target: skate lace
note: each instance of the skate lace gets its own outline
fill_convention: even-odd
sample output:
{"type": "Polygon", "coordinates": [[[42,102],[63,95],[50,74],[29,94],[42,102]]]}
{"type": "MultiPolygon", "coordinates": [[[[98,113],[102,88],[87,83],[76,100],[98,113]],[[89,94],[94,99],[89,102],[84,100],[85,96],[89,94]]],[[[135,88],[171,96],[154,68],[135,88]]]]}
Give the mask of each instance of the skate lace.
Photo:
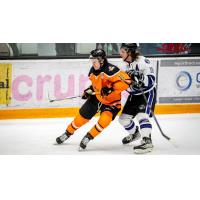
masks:
{"type": "Polygon", "coordinates": [[[85,137],[86,138],[83,138],[82,142],[85,146],[89,141],[89,138],[85,137]]]}
{"type": "Polygon", "coordinates": [[[65,132],[64,134],[60,136],[61,141],[65,141],[68,137],[65,132]]]}
{"type": "Polygon", "coordinates": [[[146,145],[151,144],[151,139],[146,137],[144,137],[142,141],[142,145],[146,145]]]}
{"type": "Polygon", "coordinates": [[[146,142],[144,143],[150,143],[151,142],[150,138],[145,137],[145,138],[142,139],[146,142]]]}
{"type": "Polygon", "coordinates": [[[132,134],[130,134],[125,138],[129,141],[132,140],[132,136],[133,138],[132,134]]]}

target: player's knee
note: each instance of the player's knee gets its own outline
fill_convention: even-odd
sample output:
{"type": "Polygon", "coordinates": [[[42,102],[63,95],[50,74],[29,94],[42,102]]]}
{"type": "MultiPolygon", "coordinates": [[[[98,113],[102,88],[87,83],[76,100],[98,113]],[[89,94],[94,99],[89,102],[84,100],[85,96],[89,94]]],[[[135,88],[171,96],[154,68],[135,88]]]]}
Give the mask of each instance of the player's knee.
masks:
{"type": "Polygon", "coordinates": [[[77,126],[75,127],[80,127],[89,121],[89,120],[83,117],[82,115],[78,114],[74,120],[73,122],[74,124],[73,125],[77,126]]]}
{"type": "Polygon", "coordinates": [[[106,111],[102,112],[102,113],[98,122],[99,125],[103,128],[105,128],[111,123],[112,119],[113,116],[111,112],[107,111],[106,111]]]}
{"type": "Polygon", "coordinates": [[[149,120],[149,115],[145,113],[138,113],[136,116],[136,118],[138,121],[139,122],[144,119],[149,120]]]}
{"type": "Polygon", "coordinates": [[[126,126],[130,124],[132,120],[132,116],[131,115],[123,114],[119,117],[118,122],[119,120],[119,122],[122,126],[126,126]]]}

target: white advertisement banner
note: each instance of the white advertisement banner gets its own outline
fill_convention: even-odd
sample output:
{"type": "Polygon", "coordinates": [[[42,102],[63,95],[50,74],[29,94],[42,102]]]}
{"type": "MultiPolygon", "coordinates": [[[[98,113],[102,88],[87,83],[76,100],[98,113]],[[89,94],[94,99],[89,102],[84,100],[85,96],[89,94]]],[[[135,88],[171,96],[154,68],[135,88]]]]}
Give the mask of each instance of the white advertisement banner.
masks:
{"type": "MultiPolygon", "coordinates": [[[[0,109],[10,109],[33,108],[39,108],[62,107],[77,107],[81,106],[85,102],[80,98],[75,98],[62,101],[58,101],[50,102],[50,99],[64,99],[70,97],[77,96],[83,93],[84,89],[85,89],[91,84],[88,78],[88,74],[91,66],[89,59],[66,59],[62,60],[20,60],[4,61],[0,61],[0,63],[10,63],[12,66],[12,76],[11,80],[12,84],[11,89],[11,101],[8,105],[0,104],[0,109]]],[[[125,63],[120,59],[109,59],[109,62],[118,66],[122,69],[124,69],[125,63]]],[[[152,60],[152,65],[156,71],[157,64],[156,60],[152,60]]],[[[128,94],[125,92],[123,93],[122,104],[126,99],[128,94]]]]}
{"type": "Polygon", "coordinates": [[[169,104],[178,103],[200,103],[200,59],[195,58],[193,58],[188,59],[164,59],[160,61],[159,72],[158,85],[159,103],[165,103],[169,104]]]}

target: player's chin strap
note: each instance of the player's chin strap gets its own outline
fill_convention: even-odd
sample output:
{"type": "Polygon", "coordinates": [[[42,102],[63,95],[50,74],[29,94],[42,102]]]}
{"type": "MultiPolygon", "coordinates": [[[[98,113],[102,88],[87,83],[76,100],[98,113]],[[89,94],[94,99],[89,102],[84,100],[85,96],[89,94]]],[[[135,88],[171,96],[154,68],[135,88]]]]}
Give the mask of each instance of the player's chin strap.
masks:
{"type": "MultiPolygon", "coordinates": [[[[127,58],[131,55],[128,54],[130,51],[131,50],[126,50],[127,54],[127,56],[127,57],[123,60],[129,64],[133,62],[134,61],[129,61],[131,62],[127,61],[127,58]]],[[[133,59],[132,58],[132,60],[133,60],[133,59]]]]}
{"type": "Polygon", "coordinates": [[[132,62],[128,62],[127,59],[129,57],[128,53],[127,56],[124,60],[125,62],[130,63],[132,62]]]}

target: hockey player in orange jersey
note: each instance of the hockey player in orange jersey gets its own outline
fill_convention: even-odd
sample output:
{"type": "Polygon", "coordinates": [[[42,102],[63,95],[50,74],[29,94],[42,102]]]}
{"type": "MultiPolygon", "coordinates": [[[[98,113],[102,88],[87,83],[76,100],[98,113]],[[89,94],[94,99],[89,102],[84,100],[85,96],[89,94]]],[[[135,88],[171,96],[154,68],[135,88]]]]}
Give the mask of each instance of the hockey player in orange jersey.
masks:
{"type": "Polygon", "coordinates": [[[98,135],[110,124],[112,120],[114,120],[121,108],[121,92],[127,89],[131,81],[128,75],[117,67],[107,62],[107,60],[105,51],[101,49],[96,49],[91,52],[90,58],[92,62],[92,66],[89,73],[89,78],[93,84],[85,90],[82,98],[87,100],[80,109],[78,115],[74,119],[68,126],[64,134],[55,139],[58,144],[61,144],[66,141],[69,137],[73,135],[75,131],[85,124],[98,112],[100,112],[100,116],[98,122],[94,126],[83,138],[80,143],[80,149],[85,149],[89,141],[93,139],[98,135]]]}

